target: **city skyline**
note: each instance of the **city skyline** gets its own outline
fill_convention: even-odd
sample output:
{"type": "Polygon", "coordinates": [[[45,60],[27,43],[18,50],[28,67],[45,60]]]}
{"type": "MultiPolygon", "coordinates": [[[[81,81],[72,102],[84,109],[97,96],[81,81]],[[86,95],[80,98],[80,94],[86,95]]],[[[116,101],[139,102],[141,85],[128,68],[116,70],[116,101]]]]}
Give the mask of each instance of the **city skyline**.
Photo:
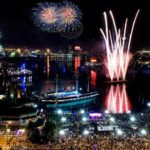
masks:
{"type": "MultiPolygon", "coordinates": [[[[82,43],[89,43],[89,41],[95,43],[102,41],[102,37],[100,33],[99,29],[104,26],[103,21],[103,12],[111,9],[114,13],[116,17],[116,21],[120,28],[123,26],[123,21],[127,16],[129,19],[133,19],[135,11],[139,8],[141,11],[140,16],[139,16],[133,37],[133,41],[131,46],[131,50],[136,51],[134,50],[139,50],[144,48],[148,49],[150,47],[149,40],[149,35],[150,33],[148,17],[150,18],[149,11],[148,6],[147,8],[146,2],[140,5],[140,2],[132,3],[128,1],[124,2],[125,3],[119,2],[110,2],[106,1],[100,4],[98,0],[91,2],[84,2],[80,0],[72,0],[72,2],[79,6],[83,14],[83,33],[78,39],[74,40],[68,40],[61,37],[57,34],[55,34],[44,32],[37,28],[32,21],[32,8],[36,6],[36,2],[37,3],[46,1],[40,0],[33,0],[29,2],[16,2],[18,1],[9,2],[5,1],[0,7],[0,30],[2,33],[1,43],[7,46],[13,46],[42,47],[52,46],[59,45],[56,43],[61,43],[61,45],[66,45],[74,43],[78,43],[82,45],[82,43]]],[[[49,2],[61,2],[63,1],[53,0],[49,2]]]]}

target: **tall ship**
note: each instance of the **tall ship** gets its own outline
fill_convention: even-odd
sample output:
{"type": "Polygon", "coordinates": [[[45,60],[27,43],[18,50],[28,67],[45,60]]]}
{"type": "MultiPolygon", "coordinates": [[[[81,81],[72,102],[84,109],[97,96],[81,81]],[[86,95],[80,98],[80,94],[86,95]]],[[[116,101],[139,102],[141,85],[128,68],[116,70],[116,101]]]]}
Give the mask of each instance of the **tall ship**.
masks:
{"type": "Polygon", "coordinates": [[[46,107],[49,108],[50,108],[67,107],[77,105],[88,103],[92,102],[92,101],[96,100],[97,96],[98,98],[99,93],[96,91],[91,91],[90,93],[89,89],[89,85],[88,83],[87,91],[86,93],[82,93],[78,91],[79,87],[78,89],[78,74],[76,77],[76,86],[75,90],[71,91],[58,91],[58,76],[56,76],[56,87],[55,92],[53,92],[47,91],[42,93],[41,95],[41,99],[42,103],[46,104],[46,107]]]}

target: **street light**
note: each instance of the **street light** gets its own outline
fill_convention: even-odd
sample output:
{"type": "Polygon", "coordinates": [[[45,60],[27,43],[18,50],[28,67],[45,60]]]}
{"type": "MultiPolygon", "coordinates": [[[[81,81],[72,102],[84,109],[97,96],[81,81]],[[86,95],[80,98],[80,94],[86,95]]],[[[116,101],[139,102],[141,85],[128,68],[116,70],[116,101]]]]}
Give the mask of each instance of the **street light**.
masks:
{"type": "Polygon", "coordinates": [[[131,114],[131,111],[129,110],[128,109],[127,114],[131,114]]]}
{"type": "Polygon", "coordinates": [[[64,130],[60,130],[59,133],[62,137],[63,136],[65,135],[65,131],[64,130]]]}
{"type": "Polygon", "coordinates": [[[86,119],[88,118],[84,117],[83,116],[82,121],[86,122],[88,120],[86,119]]]}
{"type": "Polygon", "coordinates": [[[148,101],[147,106],[150,107],[150,102],[149,103],[148,101]]]}
{"type": "Polygon", "coordinates": [[[61,109],[58,109],[57,112],[60,116],[62,113],[63,113],[61,109]]]}
{"type": "Polygon", "coordinates": [[[135,122],[136,118],[133,116],[131,116],[130,119],[131,122],[135,122]]]}
{"type": "Polygon", "coordinates": [[[114,117],[110,117],[110,121],[113,122],[115,122],[115,118],[114,117]]]}
{"type": "Polygon", "coordinates": [[[81,109],[83,110],[80,110],[80,113],[83,114],[85,113],[85,110],[81,109]]]}
{"type": "Polygon", "coordinates": [[[7,132],[8,133],[10,133],[10,129],[8,127],[7,132]]]}
{"type": "Polygon", "coordinates": [[[89,132],[86,128],[83,132],[83,135],[87,136],[88,134],[89,136],[89,132]]]}
{"type": "Polygon", "coordinates": [[[62,122],[65,122],[66,120],[65,116],[64,118],[63,116],[61,119],[62,122]]]}
{"type": "Polygon", "coordinates": [[[33,107],[36,108],[39,106],[36,104],[34,104],[33,107]]]}
{"type": "Polygon", "coordinates": [[[123,134],[122,130],[118,129],[117,131],[117,135],[119,135],[119,136],[123,134]]]}
{"type": "Polygon", "coordinates": [[[144,129],[143,129],[140,131],[143,136],[147,135],[147,131],[144,129]]]}
{"type": "Polygon", "coordinates": [[[109,114],[109,110],[105,110],[104,114],[105,112],[105,114],[109,114]]]}

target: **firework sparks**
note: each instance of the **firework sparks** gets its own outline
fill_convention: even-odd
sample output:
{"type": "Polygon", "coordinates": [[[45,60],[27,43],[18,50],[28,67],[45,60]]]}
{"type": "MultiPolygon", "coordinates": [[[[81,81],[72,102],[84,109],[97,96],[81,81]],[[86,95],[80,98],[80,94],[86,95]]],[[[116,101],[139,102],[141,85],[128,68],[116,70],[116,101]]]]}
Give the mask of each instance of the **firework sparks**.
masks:
{"type": "Polygon", "coordinates": [[[81,21],[82,17],[82,14],[80,10],[77,5],[76,5],[71,2],[64,2],[61,6],[59,10],[58,11],[59,17],[58,21],[59,19],[59,29],[61,30],[62,34],[63,35],[67,35],[67,37],[70,37],[70,35],[76,35],[75,37],[79,36],[82,32],[82,25],[81,21]]]}
{"type": "Polygon", "coordinates": [[[141,10],[138,10],[133,21],[131,31],[129,36],[129,40],[127,42],[127,48],[125,48],[126,43],[125,43],[127,38],[125,37],[127,36],[126,34],[128,19],[126,19],[124,26],[123,32],[121,34],[121,30],[117,28],[113,14],[111,11],[109,12],[113,24],[114,32],[115,34],[113,39],[112,37],[112,33],[109,29],[108,25],[108,21],[106,12],[104,12],[105,27],[105,31],[102,29],[100,29],[101,32],[105,42],[107,54],[106,60],[105,58],[104,62],[106,67],[110,78],[112,82],[115,78],[118,82],[118,80],[125,80],[128,66],[131,58],[131,55],[129,51],[132,38],[132,36],[136,20],[140,11],[141,10]]]}
{"type": "Polygon", "coordinates": [[[57,9],[58,9],[56,4],[54,3],[50,3],[44,2],[46,3],[42,3],[36,4],[39,6],[33,9],[33,18],[35,23],[40,29],[51,32],[56,32],[57,30],[58,19],[56,18],[58,18],[57,15],[57,9]]]}

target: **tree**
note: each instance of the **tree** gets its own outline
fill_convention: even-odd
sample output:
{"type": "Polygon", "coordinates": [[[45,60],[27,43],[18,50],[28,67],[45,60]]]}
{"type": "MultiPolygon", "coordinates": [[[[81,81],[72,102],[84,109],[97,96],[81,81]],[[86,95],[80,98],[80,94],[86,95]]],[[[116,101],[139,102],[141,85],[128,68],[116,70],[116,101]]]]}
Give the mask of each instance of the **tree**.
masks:
{"type": "Polygon", "coordinates": [[[30,136],[30,140],[34,143],[39,143],[40,141],[40,134],[38,129],[36,128],[31,132],[30,136]]]}
{"type": "Polygon", "coordinates": [[[55,138],[57,134],[57,126],[56,121],[52,120],[47,120],[45,123],[43,130],[43,134],[45,137],[48,143],[48,141],[54,142],[55,140],[55,138]]]}

